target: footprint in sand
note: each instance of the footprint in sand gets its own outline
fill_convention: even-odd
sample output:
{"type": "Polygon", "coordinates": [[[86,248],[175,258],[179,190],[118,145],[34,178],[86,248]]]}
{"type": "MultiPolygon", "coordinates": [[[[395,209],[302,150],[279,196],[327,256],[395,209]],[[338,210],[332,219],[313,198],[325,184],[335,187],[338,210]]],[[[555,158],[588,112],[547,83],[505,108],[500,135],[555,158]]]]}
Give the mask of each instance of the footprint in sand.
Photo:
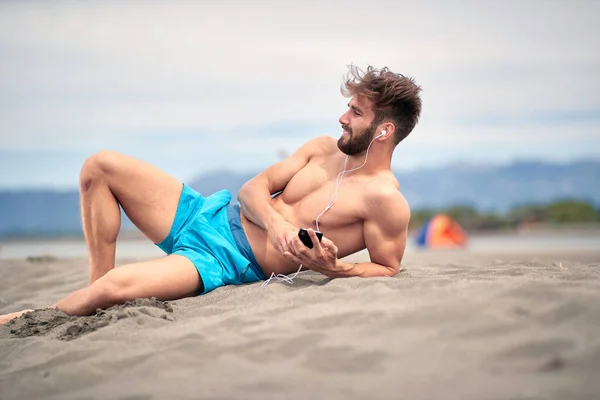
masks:
{"type": "Polygon", "coordinates": [[[492,364],[496,367],[504,367],[505,370],[512,372],[549,372],[562,369],[567,365],[569,356],[575,347],[575,344],[570,340],[559,338],[549,338],[545,339],[525,341],[507,348],[497,353],[496,358],[492,364]]]}
{"type": "Polygon", "coordinates": [[[61,340],[73,340],[86,334],[97,330],[123,319],[134,317],[147,316],[172,321],[172,308],[168,303],[152,299],[138,299],[103,310],[98,309],[95,315],[87,317],[70,316],[56,309],[44,309],[31,312],[9,322],[7,326],[12,336],[22,338],[33,336],[43,336],[56,329],[62,329],[57,338],[61,340]]]}

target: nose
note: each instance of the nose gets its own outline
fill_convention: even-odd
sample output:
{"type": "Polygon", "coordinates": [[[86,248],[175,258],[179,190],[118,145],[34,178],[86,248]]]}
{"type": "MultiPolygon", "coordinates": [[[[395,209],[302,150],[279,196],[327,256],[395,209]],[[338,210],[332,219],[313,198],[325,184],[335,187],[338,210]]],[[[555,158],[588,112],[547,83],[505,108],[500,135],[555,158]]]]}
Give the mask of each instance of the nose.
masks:
{"type": "Polygon", "coordinates": [[[349,124],[348,111],[346,112],[340,116],[339,120],[338,120],[341,125],[347,125],[349,124]]]}

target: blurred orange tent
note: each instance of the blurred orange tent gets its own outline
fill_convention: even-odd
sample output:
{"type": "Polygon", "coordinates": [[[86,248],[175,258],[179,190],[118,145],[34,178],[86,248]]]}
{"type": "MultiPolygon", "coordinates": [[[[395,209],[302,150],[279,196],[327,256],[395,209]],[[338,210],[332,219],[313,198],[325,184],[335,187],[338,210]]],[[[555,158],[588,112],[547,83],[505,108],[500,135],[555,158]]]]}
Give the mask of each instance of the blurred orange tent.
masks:
{"type": "Polygon", "coordinates": [[[466,246],[468,238],[466,234],[458,222],[446,215],[438,214],[423,224],[419,231],[416,239],[416,243],[419,247],[438,248],[454,248],[466,246]]]}

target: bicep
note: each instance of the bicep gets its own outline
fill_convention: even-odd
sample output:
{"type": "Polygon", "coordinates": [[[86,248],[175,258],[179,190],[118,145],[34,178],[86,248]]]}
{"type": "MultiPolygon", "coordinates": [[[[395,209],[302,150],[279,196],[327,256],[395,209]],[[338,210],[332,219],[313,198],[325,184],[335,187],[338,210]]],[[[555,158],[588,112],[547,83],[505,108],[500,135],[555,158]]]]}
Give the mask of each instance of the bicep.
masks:
{"type": "Polygon", "coordinates": [[[387,267],[395,273],[399,272],[400,268],[400,264],[406,248],[408,223],[410,219],[410,211],[406,202],[402,199],[401,201],[388,202],[388,206],[379,207],[364,223],[364,234],[365,244],[370,256],[372,262],[387,267]]]}
{"type": "Polygon", "coordinates": [[[247,185],[259,184],[266,185],[271,195],[276,193],[282,191],[295,174],[305,166],[306,166],[311,158],[320,147],[324,138],[320,137],[312,140],[306,143],[290,156],[286,159],[275,164],[269,167],[247,182],[247,185]]]}

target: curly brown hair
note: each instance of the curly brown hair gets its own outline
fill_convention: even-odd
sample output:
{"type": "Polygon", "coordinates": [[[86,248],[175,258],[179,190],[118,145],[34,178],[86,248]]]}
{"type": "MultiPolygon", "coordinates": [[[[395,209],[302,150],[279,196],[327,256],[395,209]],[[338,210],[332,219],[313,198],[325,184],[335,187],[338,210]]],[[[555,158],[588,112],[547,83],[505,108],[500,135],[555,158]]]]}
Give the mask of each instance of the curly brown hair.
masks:
{"type": "Polygon", "coordinates": [[[413,78],[394,73],[386,67],[379,69],[369,66],[366,72],[355,66],[349,66],[349,71],[341,90],[344,97],[351,97],[357,95],[364,96],[372,100],[375,116],[371,126],[375,126],[387,120],[393,122],[396,126],[394,141],[396,145],[407,137],[417,124],[421,112],[422,102],[419,94],[422,88],[416,84],[413,78]]]}

